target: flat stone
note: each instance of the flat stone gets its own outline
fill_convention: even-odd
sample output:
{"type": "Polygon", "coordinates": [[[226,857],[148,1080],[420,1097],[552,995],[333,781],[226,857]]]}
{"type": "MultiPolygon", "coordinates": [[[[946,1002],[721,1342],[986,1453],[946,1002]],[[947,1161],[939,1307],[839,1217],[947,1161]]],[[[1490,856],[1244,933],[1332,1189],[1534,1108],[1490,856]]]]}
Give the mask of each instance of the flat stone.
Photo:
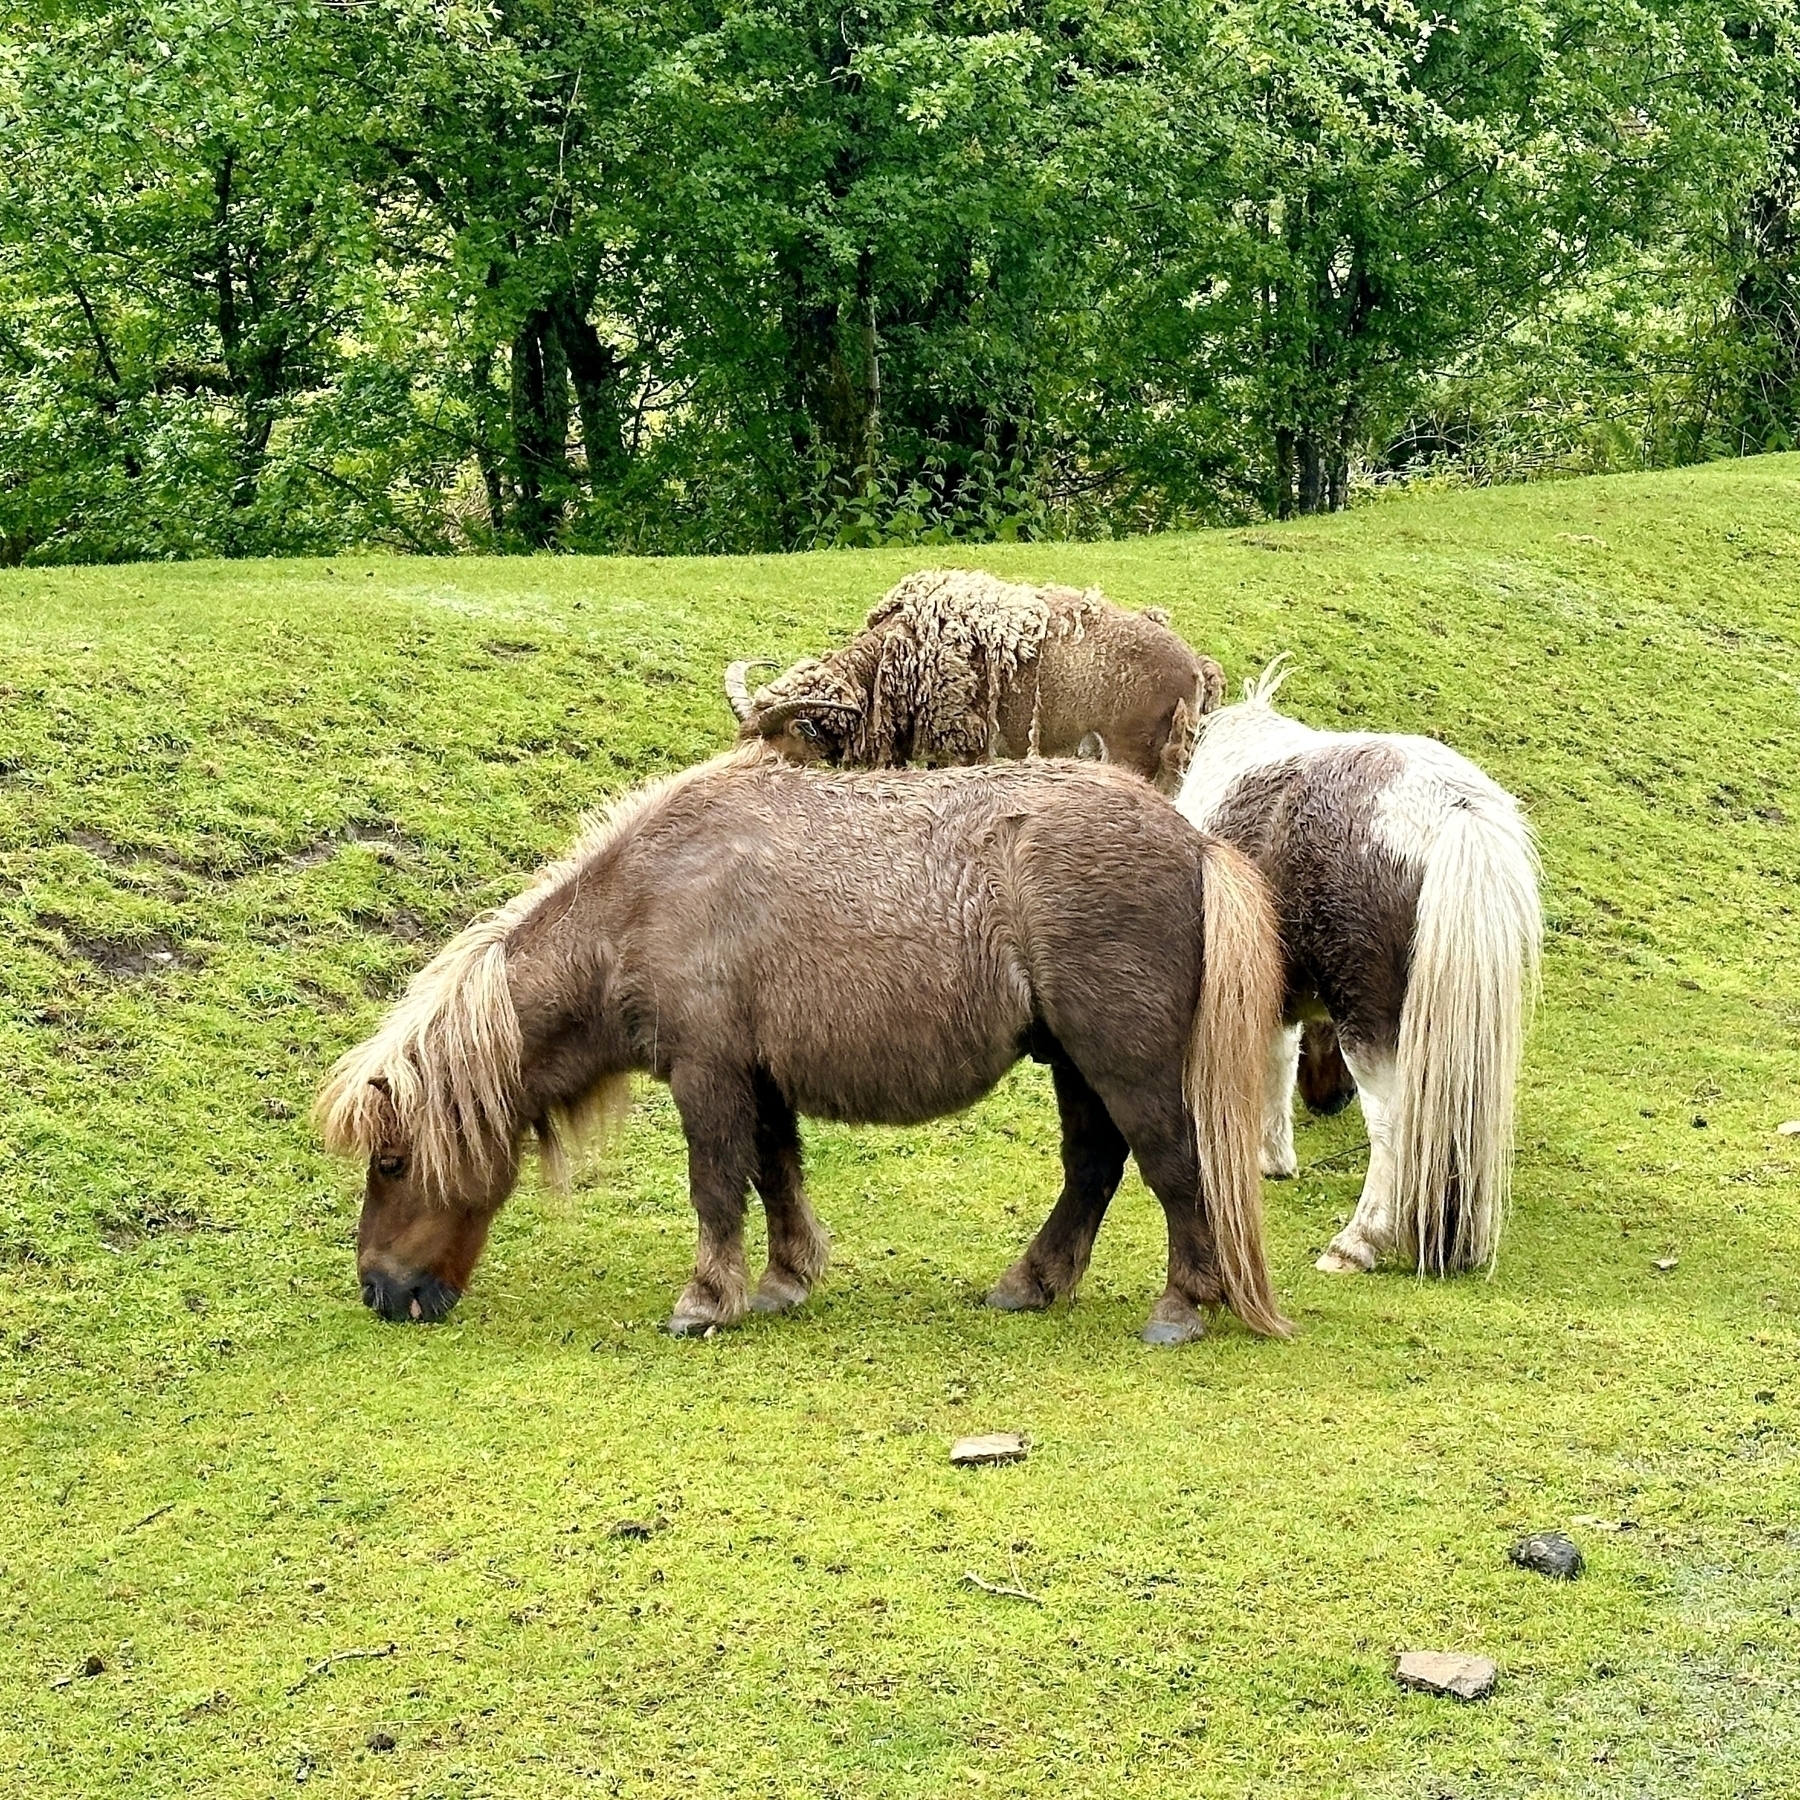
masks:
{"type": "Polygon", "coordinates": [[[1532,1534],[1513,1544],[1506,1553],[1513,1563],[1552,1579],[1570,1581],[1581,1575],[1585,1561],[1578,1546],[1562,1532],[1547,1531],[1532,1534]]]}
{"type": "Polygon", "coordinates": [[[953,1466],[977,1466],[1012,1463],[1024,1460],[1027,1454],[1027,1447],[1022,1437],[1015,1433],[999,1432],[957,1439],[952,1445],[950,1459],[953,1466]]]}
{"type": "Polygon", "coordinates": [[[1399,1655],[1395,1676],[1401,1685],[1420,1691],[1470,1701],[1482,1699],[1491,1693],[1496,1683],[1498,1671],[1494,1662],[1488,1658],[1452,1652],[1412,1651],[1399,1655]]]}

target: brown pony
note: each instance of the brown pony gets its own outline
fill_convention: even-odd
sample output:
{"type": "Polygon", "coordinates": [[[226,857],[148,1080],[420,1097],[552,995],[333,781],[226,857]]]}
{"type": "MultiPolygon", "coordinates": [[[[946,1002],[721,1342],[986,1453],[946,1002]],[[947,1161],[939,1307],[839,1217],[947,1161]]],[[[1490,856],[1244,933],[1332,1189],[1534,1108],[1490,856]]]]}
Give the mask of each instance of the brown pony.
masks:
{"type": "Polygon", "coordinates": [[[519,899],[469,927],[423,970],[375,1035],[336,1064],[318,1110],[329,1147],[368,1160],[358,1259],[364,1302],[388,1319],[437,1320],[456,1303],[518,1175],[524,1138],[534,1133],[555,1174],[583,1127],[622,1105],[629,1071],[668,1082],[683,1122],[700,1243],[693,1277],[677,1302],[670,1329],[691,1334],[803,1302],[827,1262],[827,1239],[803,1194],[798,1114],[851,1122],[918,1123],[971,1105],[1024,1054],[1050,1064],[1063,1127],[1064,1192],[1041,1232],[988,1298],[1002,1309],[1044,1308],[1076,1287],[1129,1152],[1167,1213],[1168,1283],[1143,1334],[1149,1342],[1182,1343],[1202,1333],[1200,1310],[1225,1302],[1255,1331],[1285,1333],[1264,1266],[1258,1163],[1263,1058],[1280,1002],[1280,954],[1272,906],[1248,859],[1198,833],[1138,777],[1085,762],[856,774],[794,768],[752,747],[722,757],[630,797],[519,899]],[[743,1216],[751,1184],[766,1207],[770,1262],[752,1294],[744,1271],[743,1216]]]}

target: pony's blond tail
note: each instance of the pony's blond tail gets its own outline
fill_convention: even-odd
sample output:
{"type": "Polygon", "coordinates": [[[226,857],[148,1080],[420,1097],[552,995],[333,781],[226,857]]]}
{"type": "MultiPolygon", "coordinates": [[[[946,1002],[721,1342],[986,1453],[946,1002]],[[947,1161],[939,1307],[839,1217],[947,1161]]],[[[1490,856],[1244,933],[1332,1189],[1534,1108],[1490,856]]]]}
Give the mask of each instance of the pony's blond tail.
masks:
{"type": "Polygon", "coordinates": [[[1203,876],[1203,983],[1194,1019],[1186,1076],[1187,1098],[1196,1129],[1203,1206],[1214,1241],[1227,1300],[1240,1319],[1255,1332],[1285,1336],[1293,1329],[1274,1300],[1265,1259],[1259,1156],[1265,1068],[1270,1039],[1279,1024],[1284,982],[1283,958],[1273,901],[1257,869],[1244,855],[1220,841],[1208,841],[1203,876]]]}
{"type": "Polygon", "coordinates": [[[1422,1273],[1443,1274],[1491,1264],[1497,1251],[1510,1193],[1515,1096],[1526,1022],[1537,988],[1541,933],[1537,857],[1526,822],[1516,810],[1478,804],[1453,806],[1436,833],[1426,860],[1417,907],[1412,959],[1399,1032],[1394,1138],[1398,1247],[1422,1273]]]}

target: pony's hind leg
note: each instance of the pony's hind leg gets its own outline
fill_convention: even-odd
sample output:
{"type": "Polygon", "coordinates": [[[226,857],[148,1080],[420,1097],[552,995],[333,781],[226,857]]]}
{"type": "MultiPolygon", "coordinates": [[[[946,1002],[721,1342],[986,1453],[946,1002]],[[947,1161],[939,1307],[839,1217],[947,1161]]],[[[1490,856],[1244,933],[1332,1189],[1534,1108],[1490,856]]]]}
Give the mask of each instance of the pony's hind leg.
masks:
{"type": "Polygon", "coordinates": [[[1111,1091],[1110,1106],[1144,1178],[1164,1209],[1168,1235],[1168,1283],[1153,1307],[1141,1335],[1147,1344],[1180,1346],[1205,1334],[1205,1313],[1225,1303],[1224,1285],[1201,1189],[1200,1165],[1193,1122],[1178,1082],[1178,1063],[1167,1084],[1147,1083],[1111,1091]]]}
{"type": "Polygon", "coordinates": [[[698,1246],[693,1276],[677,1301],[668,1329],[676,1336],[696,1335],[737,1322],[747,1307],[743,1222],[747,1187],[756,1161],[756,1100],[749,1073],[719,1066],[682,1063],[672,1069],[669,1086],[682,1120],[688,1148],[690,1196],[698,1219],[698,1246]]]}
{"type": "Polygon", "coordinates": [[[1004,1311],[1040,1310],[1074,1291],[1084,1273],[1105,1212],[1118,1186],[1129,1150],[1103,1102],[1071,1063],[1058,1059],[1050,1065],[1061,1119],[1064,1186],[1052,1212],[1024,1254],[1004,1274],[987,1296],[987,1304],[1004,1311]]]}
{"type": "Polygon", "coordinates": [[[1265,1097],[1260,1166],[1263,1177],[1280,1180],[1292,1179],[1298,1171],[1293,1126],[1293,1104],[1302,1040],[1302,1025],[1297,1022],[1280,1026],[1270,1039],[1265,1078],[1265,1097]]]}
{"type": "Polygon", "coordinates": [[[757,1312],[778,1312],[797,1306],[806,1299],[829,1259],[829,1236],[812,1211],[804,1193],[801,1148],[796,1115],[771,1078],[760,1070],[756,1079],[756,1165],[753,1180],[764,1205],[768,1228],[769,1261],[748,1305],[757,1312]]]}
{"type": "Polygon", "coordinates": [[[1397,1233],[1396,1162],[1393,1149],[1394,1112],[1397,1095],[1396,1063],[1393,1055],[1344,1047],[1344,1057],[1356,1083],[1370,1143],[1368,1173],[1354,1216],[1317,1260],[1316,1267],[1324,1272],[1355,1273],[1371,1271],[1394,1250],[1397,1233]]]}

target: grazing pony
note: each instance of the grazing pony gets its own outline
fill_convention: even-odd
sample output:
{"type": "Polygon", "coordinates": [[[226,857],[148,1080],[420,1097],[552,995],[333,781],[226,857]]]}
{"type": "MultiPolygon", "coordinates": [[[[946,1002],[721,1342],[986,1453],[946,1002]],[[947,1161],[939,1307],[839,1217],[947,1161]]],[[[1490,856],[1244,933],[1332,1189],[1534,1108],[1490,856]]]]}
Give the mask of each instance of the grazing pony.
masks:
{"type": "MultiPolygon", "coordinates": [[[[1317,1261],[1323,1271],[1366,1271],[1393,1254],[1434,1275],[1489,1265],[1497,1251],[1510,1185],[1514,1099],[1526,1018],[1535,993],[1541,932],[1537,854],[1518,803],[1476,767],[1434,739],[1317,731],[1277,711],[1272,701],[1286,673],[1280,658],[1245,690],[1245,700],[1209,716],[1176,804],[1197,826],[1235,845],[1256,862],[1274,889],[1286,956],[1285,1023],[1270,1044],[1262,1168],[1277,1179],[1295,1174],[1292,1102],[1303,1021],[1329,1015],[1363,1106],[1371,1146],[1367,1178],[1354,1216],[1317,1261]]],[[[1329,1043],[1318,1037],[1308,1073],[1309,1100],[1348,1094],[1333,1078],[1329,1043]]]]}
{"type": "Polygon", "coordinates": [[[849,1122],[918,1123],[969,1106],[1025,1054],[1050,1064],[1063,1127],[1064,1190],[1044,1228],[988,1298],[1002,1309],[1044,1308],[1076,1287],[1129,1153],[1165,1209],[1169,1281],[1144,1330],[1147,1342],[1179,1344],[1202,1334],[1201,1309],[1227,1303],[1254,1331],[1285,1333],[1264,1265],[1258,1163],[1263,1055],[1279,1016],[1281,968],[1273,910],[1261,877],[1238,852],[1204,838],[1137,777],[1085,762],[860,773],[799,769],[751,746],[630,797],[514,902],[467,928],[422,971],[373,1037],[341,1058],[323,1087],[318,1112],[328,1146],[368,1161],[357,1259],[364,1301],[386,1319],[440,1319],[465,1287],[533,1133],[556,1172],[572,1138],[621,1104],[630,1071],[667,1081],[683,1122],[700,1247],[670,1328],[685,1335],[800,1304],[825,1267],[828,1241],[803,1193],[798,1113],[849,1122]],[[753,1294],[744,1268],[743,1219],[750,1184],[766,1207],[770,1261],[753,1294]]]}

